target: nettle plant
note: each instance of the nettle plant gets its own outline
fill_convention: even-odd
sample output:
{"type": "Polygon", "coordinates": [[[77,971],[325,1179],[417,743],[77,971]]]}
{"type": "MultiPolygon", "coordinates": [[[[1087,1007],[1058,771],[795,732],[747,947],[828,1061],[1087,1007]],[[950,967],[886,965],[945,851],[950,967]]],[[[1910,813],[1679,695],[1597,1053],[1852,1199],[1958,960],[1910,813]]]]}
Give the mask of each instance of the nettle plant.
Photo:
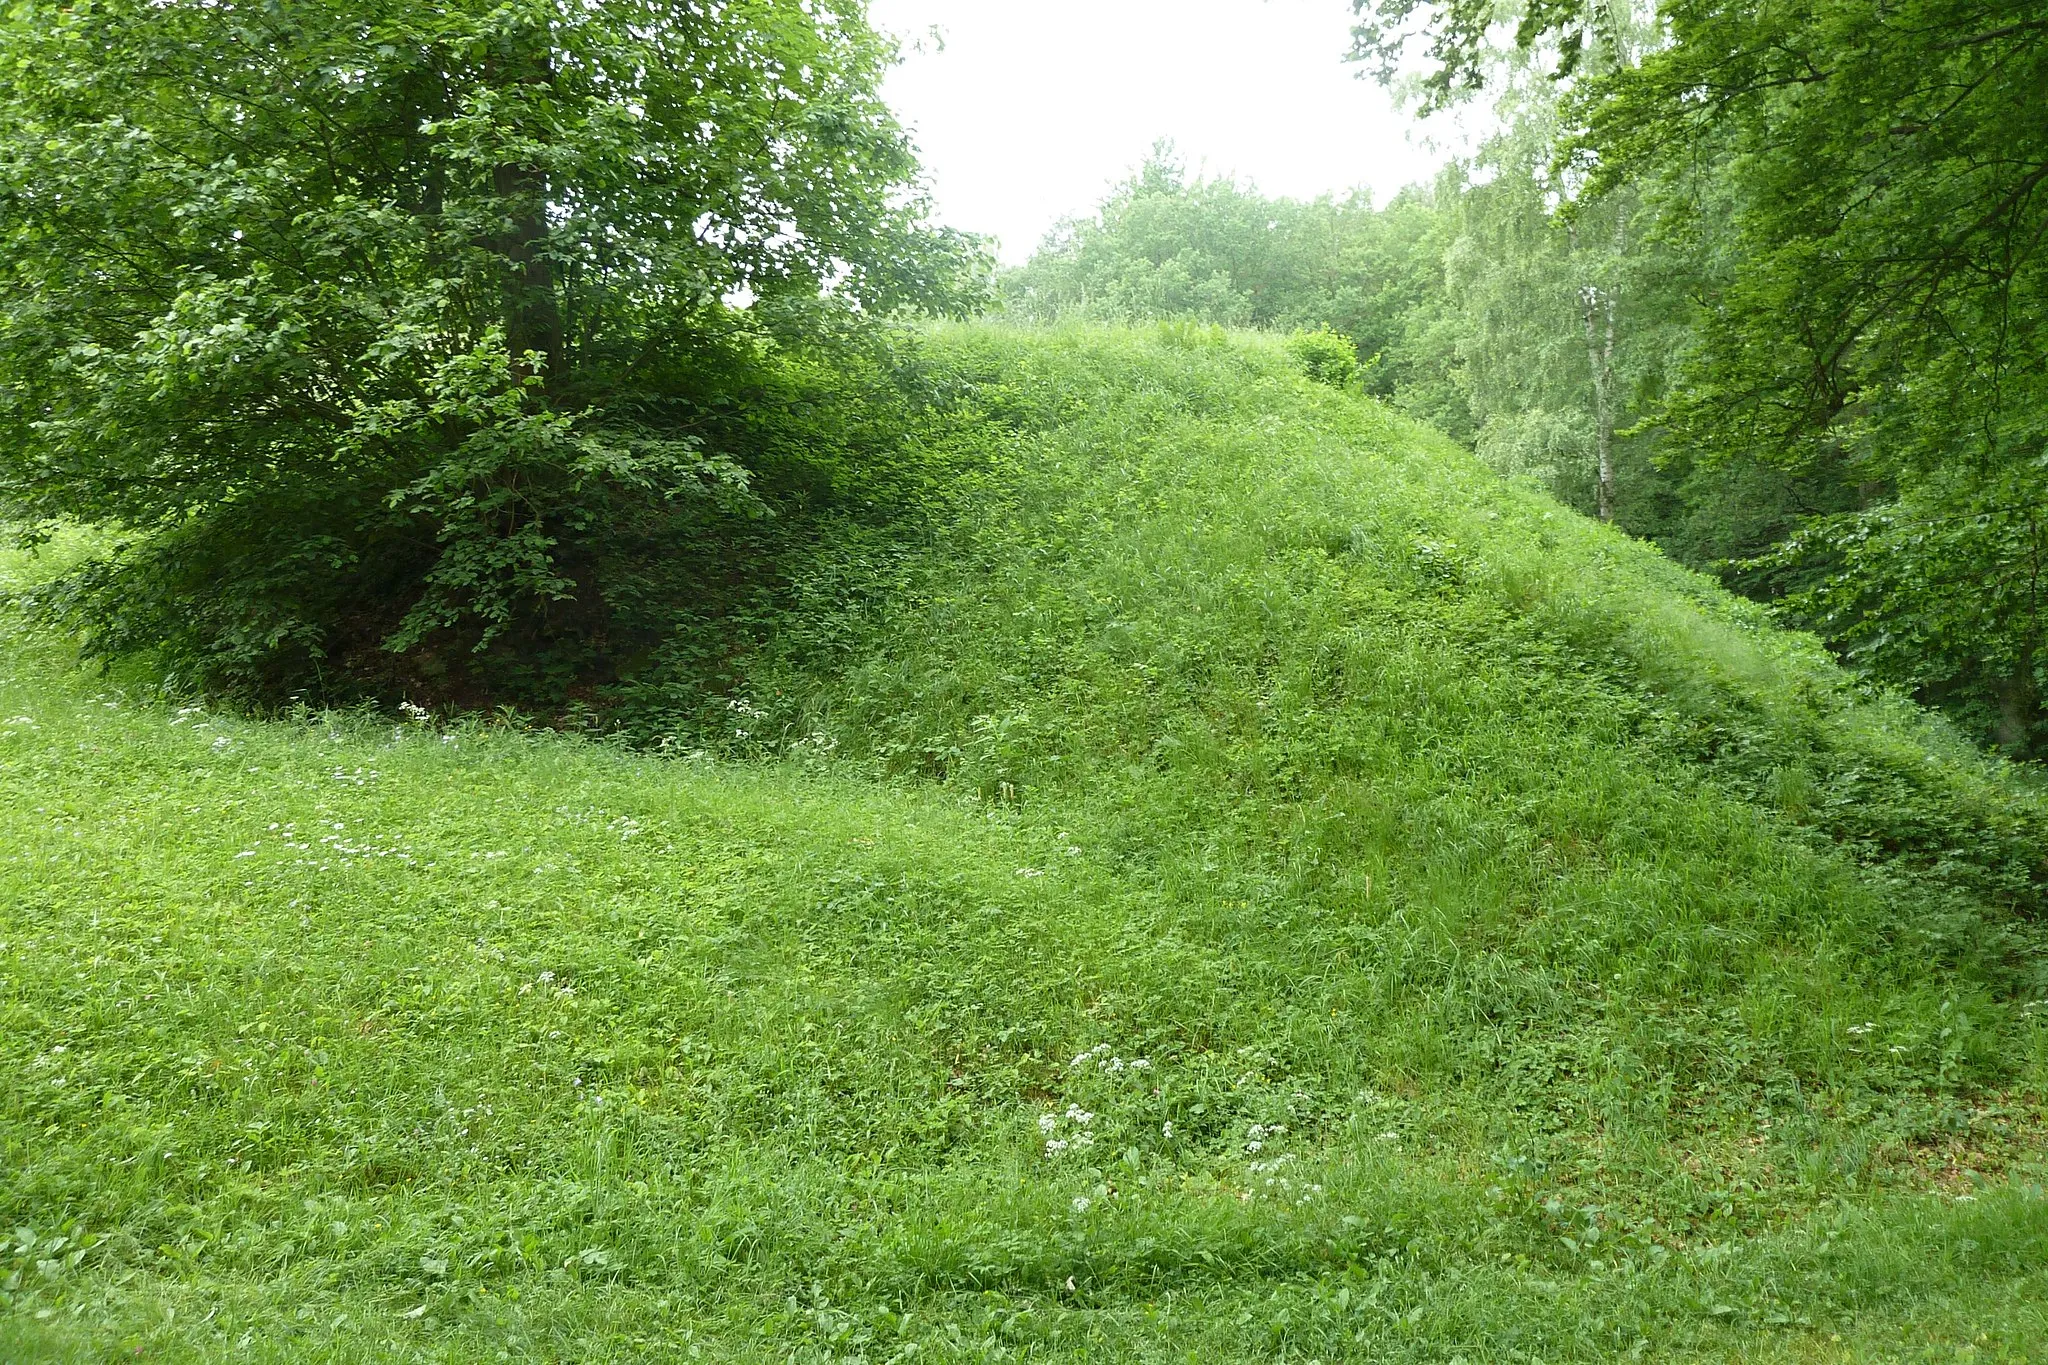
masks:
{"type": "Polygon", "coordinates": [[[0,17],[0,505],[33,524],[82,521],[120,529],[128,548],[71,583],[68,598],[100,649],[163,648],[204,683],[259,691],[304,686],[329,673],[474,668],[478,650],[575,669],[605,650],[615,614],[638,586],[619,558],[655,558],[714,509],[748,506],[750,450],[718,413],[746,407],[795,362],[896,308],[950,308],[972,291],[974,243],[925,228],[913,151],[875,92],[891,54],[856,0],[604,3],[510,0],[423,6],[380,0],[110,0],[85,6],[22,0],[0,17]]]}

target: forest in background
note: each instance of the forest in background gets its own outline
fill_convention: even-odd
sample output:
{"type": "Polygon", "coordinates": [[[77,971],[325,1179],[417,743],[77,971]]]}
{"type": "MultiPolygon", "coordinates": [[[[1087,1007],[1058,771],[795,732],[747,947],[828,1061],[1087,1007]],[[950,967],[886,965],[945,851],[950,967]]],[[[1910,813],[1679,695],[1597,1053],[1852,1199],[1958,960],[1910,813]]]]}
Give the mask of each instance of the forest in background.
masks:
{"type": "Polygon", "coordinates": [[[1366,390],[1816,632],[1866,678],[1937,706],[2011,757],[2048,752],[2042,593],[2048,438],[2048,22],[2028,0],[1846,0],[1784,8],[1720,1],[1354,0],[1359,70],[1405,87],[1418,115],[1492,100],[1499,131],[1437,179],[1391,200],[1270,201],[1248,186],[1188,176],[1164,148],[1103,205],[998,281],[974,236],[933,227],[915,147],[878,95],[895,50],[858,5],[623,6],[587,13],[536,0],[494,6],[21,4],[8,9],[0,43],[16,74],[0,97],[0,505],[31,543],[69,525],[101,527],[109,549],[35,598],[101,659],[144,657],[181,686],[250,700],[390,698],[613,715],[636,690],[716,692],[731,638],[843,568],[814,563],[819,525],[953,516],[944,487],[903,476],[905,444],[937,440],[975,398],[931,385],[909,320],[1003,307],[1019,318],[1159,319],[1328,333],[1366,390]]]}
{"type": "Polygon", "coordinates": [[[1354,60],[1405,87],[1421,113],[1490,100],[1498,130],[1436,178],[1377,206],[1364,196],[1295,202],[1189,172],[1165,144],[1092,214],[1066,222],[1000,284],[1004,307],[1021,318],[1178,319],[1231,326],[1334,331],[1356,347],[1361,386],[1467,443],[1504,475],[1530,479],[1813,630],[1872,681],[1906,689],[2014,757],[2043,753],[2042,554],[2048,498],[2048,303],[2040,252],[2048,221],[2048,19],[2011,0],[1764,7],[1696,0],[1661,7],[1360,0],[1354,60]]]}

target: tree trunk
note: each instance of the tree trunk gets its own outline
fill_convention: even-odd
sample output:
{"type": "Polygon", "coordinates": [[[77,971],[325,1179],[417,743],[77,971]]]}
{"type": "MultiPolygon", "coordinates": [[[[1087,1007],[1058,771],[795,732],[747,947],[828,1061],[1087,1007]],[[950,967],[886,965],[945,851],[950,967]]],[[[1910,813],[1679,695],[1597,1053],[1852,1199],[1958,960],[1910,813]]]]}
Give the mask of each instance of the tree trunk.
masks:
{"type": "Polygon", "coordinates": [[[2021,632],[2018,655],[2008,675],[1996,687],[1998,713],[1995,725],[1996,743],[2013,759],[2030,760],[2036,756],[2035,731],[2041,717],[2040,695],[2034,671],[2038,650],[2043,569],[2041,524],[2031,512],[2026,515],[2028,540],[2026,620],[2021,632]]]}
{"type": "MultiPolygon", "coordinates": [[[[1604,523],[1613,521],[1616,483],[1613,453],[1614,416],[1613,403],[1613,364],[1617,327],[1617,300],[1615,291],[1591,283],[1580,287],[1580,299],[1592,380],[1596,429],[1596,499],[1598,516],[1604,523]]],[[[1617,219],[1615,258],[1624,247],[1622,223],[1617,219]]],[[[1575,223],[1570,229],[1571,247],[1577,251],[1577,231],[1575,223]]]]}
{"type": "Polygon", "coordinates": [[[1594,306],[1589,302],[1587,316],[1589,351],[1594,367],[1597,472],[1596,477],[1597,514],[1602,522],[1612,522],[1614,516],[1615,478],[1613,451],[1612,359],[1615,336],[1615,305],[1611,293],[1597,290],[1599,310],[1604,312],[1604,333],[1595,344],[1594,306]]]}
{"type": "Polygon", "coordinates": [[[2034,729],[2039,719],[2039,700],[2033,680],[2031,658],[2024,658],[2009,677],[2000,680],[1997,690],[1998,713],[1995,728],[1996,743],[2011,759],[2026,760],[2033,756],[2034,729]]]}
{"type": "MultiPolygon", "coordinates": [[[[493,190],[500,203],[504,226],[495,248],[504,261],[502,307],[507,346],[513,357],[515,373],[523,377],[531,372],[523,359],[530,352],[542,357],[544,382],[552,388],[562,376],[565,358],[565,340],[554,267],[546,252],[549,177],[541,166],[513,163],[493,167],[493,190]]],[[[519,85],[549,87],[556,77],[545,33],[532,38],[533,46],[518,58],[509,74],[519,85]]]]}
{"type": "Polygon", "coordinates": [[[563,333],[553,265],[545,253],[547,182],[544,172],[532,166],[501,165],[493,169],[493,188],[504,205],[509,224],[499,248],[505,262],[503,305],[507,345],[514,358],[515,372],[527,373],[523,358],[529,352],[542,356],[545,380],[552,385],[562,375],[563,333]]]}
{"type": "MultiPolygon", "coordinates": [[[[1580,293],[1593,384],[1596,426],[1596,495],[1598,516],[1603,522],[1613,522],[1616,482],[1613,454],[1614,418],[1613,369],[1617,327],[1618,289],[1590,283],[1582,287],[1580,293]]],[[[1589,13],[1597,44],[1606,47],[1604,66],[1614,70],[1635,68],[1637,60],[1623,16],[1617,13],[1613,0],[1592,0],[1589,13]]],[[[1626,254],[1627,201],[1617,197],[1609,270],[1600,273],[1610,276],[1626,254]]],[[[1575,222],[1570,227],[1570,246],[1575,255],[1579,246],[1575,222]]]]}

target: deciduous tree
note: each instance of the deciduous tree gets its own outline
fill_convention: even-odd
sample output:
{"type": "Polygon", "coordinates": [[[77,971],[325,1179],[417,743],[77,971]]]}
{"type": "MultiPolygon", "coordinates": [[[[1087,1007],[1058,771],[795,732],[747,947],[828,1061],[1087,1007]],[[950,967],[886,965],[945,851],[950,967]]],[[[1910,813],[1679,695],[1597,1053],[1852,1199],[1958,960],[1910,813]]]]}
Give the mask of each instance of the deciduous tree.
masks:
{"type": "Polygon", "coordinates": [[[686,503],[747,498],[746,452],[719,444],[708,397],[765,354],[900,307],[948,307],[973,267],[973,244],[924,228],[912,149],[875,92],[891,49],[867,27],[859,0],[633,0],[595,5],[519,0],[433,5],[322,0],[9,0],[0,24],[0,494],[21,516],[116,524],[135,534],[130,549],[72,584],[102,644],[162,643],[210,682],[267,689],[373,654],[593,645],[607,628],[604,540],[624,523],[658,522],[686,503]]]}

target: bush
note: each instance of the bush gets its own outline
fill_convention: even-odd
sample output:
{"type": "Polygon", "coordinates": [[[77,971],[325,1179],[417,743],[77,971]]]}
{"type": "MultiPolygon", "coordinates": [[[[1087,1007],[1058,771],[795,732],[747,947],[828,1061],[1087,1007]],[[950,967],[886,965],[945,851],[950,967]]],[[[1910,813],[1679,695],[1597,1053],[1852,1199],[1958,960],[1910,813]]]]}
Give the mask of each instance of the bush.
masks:
{"type": "Polygon", "coordinates": [[[1311,379],[1340,389],[1349,385],[1360,371],[1356,346],[1349,338],[1328,329],[1296,332],[1287,342],[1287,352],[1300,369],[1311,379]]]}

